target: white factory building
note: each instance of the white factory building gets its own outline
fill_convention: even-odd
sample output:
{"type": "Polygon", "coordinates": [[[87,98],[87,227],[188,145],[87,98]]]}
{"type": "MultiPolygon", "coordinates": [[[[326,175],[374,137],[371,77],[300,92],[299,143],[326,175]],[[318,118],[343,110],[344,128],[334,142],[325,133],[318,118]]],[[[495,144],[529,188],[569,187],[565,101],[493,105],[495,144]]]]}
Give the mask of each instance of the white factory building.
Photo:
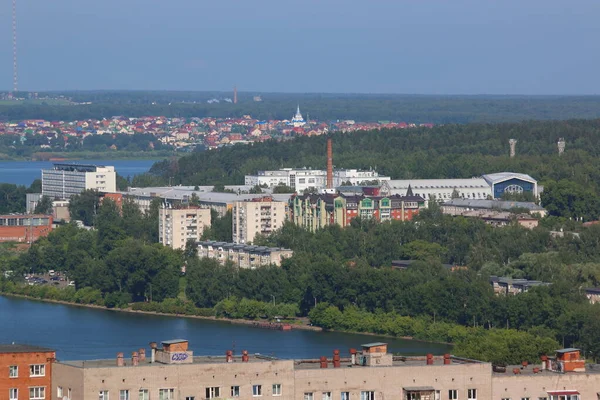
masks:
{"type": "MultiPolygon", "coordinates": [[[[260,171],[255,175],[245,175],[245,185],[253,187],[257,185],[261,186],[274,187],[280,185],[288,186],[294,189],[297,193],[301,193],[310,188],[319,189],[324,189],[326,186],[327,170],[323,170],[285,168],[278,170],[260,171]]],[[[380,176],[377,171],[369,170],[345,169],[338,169],[333,171],[333,182],[334,188],[348,184],[348,181],[352,185],[360,185],[371,184],[375,182],[380,183],[391,179],[387,176],[380,176]]]]}

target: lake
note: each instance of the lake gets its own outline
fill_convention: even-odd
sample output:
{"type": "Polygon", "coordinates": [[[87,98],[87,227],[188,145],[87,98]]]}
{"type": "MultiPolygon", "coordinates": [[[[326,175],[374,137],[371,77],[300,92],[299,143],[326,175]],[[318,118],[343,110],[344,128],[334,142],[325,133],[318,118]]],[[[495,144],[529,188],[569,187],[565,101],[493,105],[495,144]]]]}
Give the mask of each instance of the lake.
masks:
{"type": "Polygon", "coordinates": [[[446,345],[366,335],[331,332],[320,332],[299,330],[285,331],[270,330],[218,321],[126,313],[43,302],[25,299],[0,296],[0,343],[22,343],[54,348],[59,359],[67,360],[113,358],[118,352],[131,353],[153,341],[159,342],[170,339],[187,339],[195,355],[224,355],[226,350],[234,349],[237,355],[243,350],[287,359],[314,358],[324,355],[330,357],[335,348],[346,354],[349,348],[359,348],[361,344],[380,341],[388,343],[390,352],[408,355],[443,354],[450,351],[450,347],[446,345]]]}
{"type": "MultiPolygon", "coordinates": [[[[47,161],[0,161],[0,183],[9,183],[28,186],[36,179],[41,179],[41,170],[53,167],[53,162],[47,161]]],[[[125,178],[147,172],[150,168],[157,160],[153,159],[135,159],[131,160],[88,160],[64,161],[80,164],[89,164],[114,166],[117,173],[125,178]]]]}

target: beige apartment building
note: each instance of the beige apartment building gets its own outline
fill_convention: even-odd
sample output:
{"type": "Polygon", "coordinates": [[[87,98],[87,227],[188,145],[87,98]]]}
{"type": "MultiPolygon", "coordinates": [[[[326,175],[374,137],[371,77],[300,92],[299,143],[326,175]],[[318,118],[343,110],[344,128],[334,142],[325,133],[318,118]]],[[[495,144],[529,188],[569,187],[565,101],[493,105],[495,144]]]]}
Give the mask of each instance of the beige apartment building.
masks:
{"type": "Polygon", "coordinates": [[[578,359],[580,353],[575,349],[558,350],[556,358],[551,357],[537,365],[523,365],[499,369],[487,363],[447,355],[416,357],[394,356],[388,352],[386,343],[371,343],[362,345],[360,350],[335,350],[319,359],[283,360],[244,351],[240,355],[224,349],[222,356],[196,356],[188,347],[188,341],[179,339],[162,342],[162,348],[151,342],[149,353],[144,348],[131,352],[131,358],[125,359],[124,353],[118,353],[116,358],[107,360],[73,361],[57,361],[53,367],[51,400],[65,400],[59,394],[69,393],[69,400],[199,400],[203,399],[360,400],[577,400],[596,400],[600,393],[600,371],[578,359]]]}
{"type": "Polygon", "coordinates": [[[228,261],[242,268],[247,268],[254,269],[260,266],[269,265],[273,265],[280,266],[283,259],[293,256],[293,251],[289,249],[260,246],[247,245],[232,243],[212,241],[198,241],[198,256],[201,258],[209,258],[218,260],[222,265],[228,261]]]}
{"type": "Polygon", "coordinates": [[[249,244],[253,241],[257,234],[268,235],[274,231],[282,227],[287,217],[287,203],[278,201],[274,201],[273,197],[263,197],[250,200],[241,201],[237,201],[233,204],[232,213],[232,231],[234,243],[249,244]]]}
{"type": "Polygon", "coordinates": [[[174,249],[184,249],[188,240],[198,241],[202,235],[204,228],[211,226],[211,213],[210,209],[190,206],[177,208],[163,207],[159,210],[159,242],[174,249]]]}

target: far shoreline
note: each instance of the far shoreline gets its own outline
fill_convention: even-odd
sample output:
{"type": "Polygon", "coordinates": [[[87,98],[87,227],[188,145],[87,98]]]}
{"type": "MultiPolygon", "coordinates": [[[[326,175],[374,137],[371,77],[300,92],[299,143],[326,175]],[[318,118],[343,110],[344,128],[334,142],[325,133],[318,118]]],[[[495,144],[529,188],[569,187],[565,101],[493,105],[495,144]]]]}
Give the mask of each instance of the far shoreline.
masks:
{"type": "MultiPolygon", "coordinates": [[[[115,312],[156,316],[161,316],[175,318],[182,318],[197,319],[218,322],[222,322],[239,325],[254,326],[262,321],[242,319],[220,318],[213,316],[202,316],[194,315],[165,313],[150,311],[134,310],[129,307],[124,309],[116,308],[109,308],[97,305],[76,303],[59,300],[37,298],[25,295],[0,292],[0,296],[12,297],[35,301],[87,308],[115,312]]],[[[368,332],[337,330],[333,329],[327,330],[317,326],[299,324],[301,325],[291,324],[293,330],[300,330],[318,332],[332,332],[381,337],[393,339],[397,339],[423,343],[435,344],[447,346],[454,346],[453,343],[442,342],[417,339],[408,336],[404,337],[368,332]]]]}

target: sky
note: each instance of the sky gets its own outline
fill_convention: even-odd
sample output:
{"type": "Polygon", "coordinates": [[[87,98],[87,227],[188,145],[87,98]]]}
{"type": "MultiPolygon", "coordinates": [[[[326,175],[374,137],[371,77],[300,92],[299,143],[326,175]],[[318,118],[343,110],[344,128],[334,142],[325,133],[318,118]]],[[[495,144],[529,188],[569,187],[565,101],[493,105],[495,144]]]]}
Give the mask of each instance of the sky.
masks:
{"type": "MultiPolygon", "coordinates": [[[[17,0],[19,89],[31,91],[60,90],[231,90],[235,84],[240,92],[297,92],[437,94],[600,94],[599,64],[600,0],[197,0],[17,0]]],[[[10,0],[0,3],[0,89],[9,90],[12,86],[12,41],[10,0]]]]}

